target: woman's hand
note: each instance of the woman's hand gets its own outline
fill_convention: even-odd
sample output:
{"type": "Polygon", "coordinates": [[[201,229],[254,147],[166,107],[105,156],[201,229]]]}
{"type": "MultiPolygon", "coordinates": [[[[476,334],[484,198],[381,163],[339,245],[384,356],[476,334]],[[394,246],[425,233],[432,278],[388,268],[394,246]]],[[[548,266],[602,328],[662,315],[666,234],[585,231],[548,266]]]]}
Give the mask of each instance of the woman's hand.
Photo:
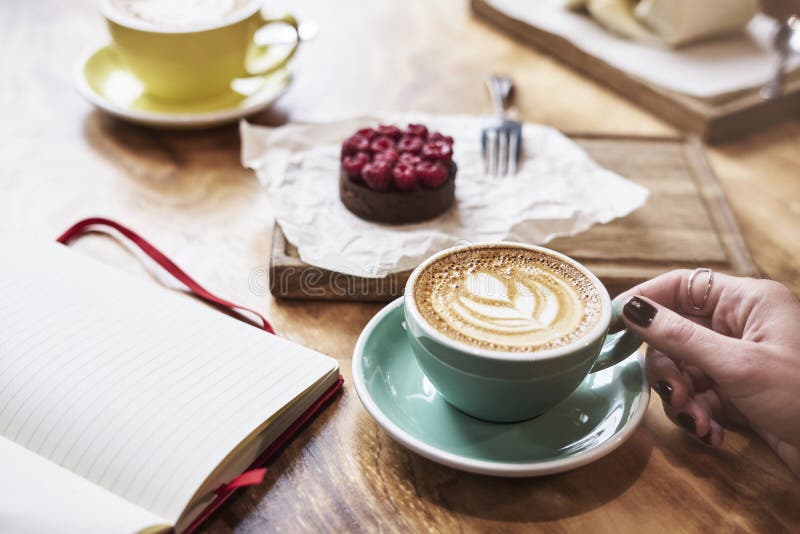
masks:
{"type": "Polygon", "coordinates": [[[731,424],[748,426],[762,436],[794,473],[800,476],[800,302],[785,286],[773,281],[734,277],[715,273],[705,303],[703,298],[709,283],[709,273],[699,273],[693,283],[691,301],[701,308],[696,311],[690,303],[688,292],[690,270],[670,272],[642,284],[617,297],[623,304],[624,322],[648,343],[646,370],[648,381],[662,399],[665,412],[670,419],[707,445],[718,448],[723,440],[723,427],[731,424]]]}

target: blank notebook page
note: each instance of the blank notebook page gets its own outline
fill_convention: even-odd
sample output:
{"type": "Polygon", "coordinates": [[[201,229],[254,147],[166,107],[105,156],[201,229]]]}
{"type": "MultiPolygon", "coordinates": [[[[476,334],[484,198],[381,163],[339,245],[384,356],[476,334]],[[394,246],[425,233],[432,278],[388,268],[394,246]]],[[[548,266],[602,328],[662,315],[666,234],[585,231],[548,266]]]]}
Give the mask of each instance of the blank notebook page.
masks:
{"type": "Polygon", "coordinates": [[[128,533],[148,531],[158,525],[166,525],[166,521],[63,468],[0,436],[0,462],[3,478],[0,487],[0,525],[4,533],[47,534],[128,533]]]}
{"type": "Polygon", "coordinates": [[[114,270],[59,244],[5,247],[0,274],[0,435],[174,523],[202,482],[235,446],[264,422],[322,378],[337,372],[337,361],[218,312],[190,298],[114,270]]]}

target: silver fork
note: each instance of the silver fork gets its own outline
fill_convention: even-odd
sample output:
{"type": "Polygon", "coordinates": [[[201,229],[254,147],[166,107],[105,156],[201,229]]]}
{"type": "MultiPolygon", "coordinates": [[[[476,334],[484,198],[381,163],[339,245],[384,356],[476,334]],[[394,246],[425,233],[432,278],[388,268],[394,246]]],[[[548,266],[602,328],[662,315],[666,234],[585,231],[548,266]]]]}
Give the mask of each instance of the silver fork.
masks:
{"type": "Polygon", "coordinates": [[[522,145],[521,122],[510,119],[505,112],[510,104],[514,84],[510,78],[496,75],[490,77],[486,81],[496,118],[492,123],[486,125],[481,131],[481,144],[485,173],[497,177],[516,174],[522,145]]]}

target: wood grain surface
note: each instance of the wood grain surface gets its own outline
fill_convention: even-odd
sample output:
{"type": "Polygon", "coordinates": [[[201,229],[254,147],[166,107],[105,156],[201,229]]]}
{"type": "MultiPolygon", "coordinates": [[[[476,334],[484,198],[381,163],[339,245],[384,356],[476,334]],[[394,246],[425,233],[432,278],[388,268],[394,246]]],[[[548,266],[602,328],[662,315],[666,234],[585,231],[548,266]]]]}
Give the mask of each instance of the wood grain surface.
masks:
{"type": "MultiPolygon", "coordinates": [[[[106,40],[106,32],[91,0],[0,1],[0,112],[0,233],[50,240],[76,220],[90,215],[110,216],[138,229],[214,292],[267,313],[282,335],[338,358],[347,381],[344,393],[272,464],[264,485],[241,492],[205,527],[208,532],[394,531],[797,532],[800,528],[800,484],[759,439],[750,433],[728,432],[723,449],[712,451],[689,439],[666,419],[655,395],[642,426],[627,443],[606,458],[573,472],[539,479],[508,480],[464,474],[423,459],[393,442],[366,414],[351,387],[350,358],[357,335],[380,306],[372,304],[274,301],[264,284],[271,242],[272,215],[252,173],[240,166],[238,132],[234,125],[203,132],[157,132],[111,119],[82,102],[71,86],[75,60],[86,48],[106,40]]],[[[404,2],[289,0],[272,7],[291,6],[299,17],[319,21],[322,32],[299,51],[296,83],[272,110],[256,115],[254,122],[276,125],[291,120],[383,110],[485,113],[491,109],[481,80],[492,71],[509,73],[518,83],[521,118],[572,131],[657,135],[674,133],[667,123],[547,56],[508,39],[471,17],[467,0],[411,0],[404,2]]],[[[800,121],[793,120],[707,151],[760,271],[800,292],[800,121]]],[[[141,264],[109,238],[82,239],[75,249],[145,277],[141,264]]]]}

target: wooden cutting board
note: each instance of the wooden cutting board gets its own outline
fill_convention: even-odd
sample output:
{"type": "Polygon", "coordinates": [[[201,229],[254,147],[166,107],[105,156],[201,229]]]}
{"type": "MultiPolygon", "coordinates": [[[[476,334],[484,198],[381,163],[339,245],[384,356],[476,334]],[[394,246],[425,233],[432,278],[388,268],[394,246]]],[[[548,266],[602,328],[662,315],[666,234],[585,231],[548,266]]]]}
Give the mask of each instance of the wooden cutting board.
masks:
{"type": "Polygon", "coordinates": [[[784,93],[781,97],[767,101],[760,98],[755,89],[738,92],[713,101],[694,97],[665,89],[637,78],[580,49],[564,38],[515,19],[496,9],[485,0],[470,0],[473,13],[506,34],[522,42],[533,46],[549,54],[566,64],[604,84],[663,119],[682,129],[696,134],[710,143],[717,143],[776,123],[788,117],[800,115],[800,79],[797,75],[784,83],[784,93]]]}
{"type": "MultiPolygon", "coordinates": [[[[648,188],[651,195],[644,206],[628,216],[603,225],[597,225],[576,236],[555,239],[545,246],[573,257],[593,271],[614,295],[634,285],[671,269],[682,268],[709,267],[717,271],[755,277],[757,271],[722,191],[705,158],[700,141],[695,137],[689,138],[568,134],[601,165],[648,188]]],[[[364,279],[313,267],[301,262],[294,246],[288,242],[277,224],[273,234],[270,280],[272,294],[279,298],[372,301],[387,301],[401,295],[409,272],[400,273],[379,279],[364,279]]]]}

